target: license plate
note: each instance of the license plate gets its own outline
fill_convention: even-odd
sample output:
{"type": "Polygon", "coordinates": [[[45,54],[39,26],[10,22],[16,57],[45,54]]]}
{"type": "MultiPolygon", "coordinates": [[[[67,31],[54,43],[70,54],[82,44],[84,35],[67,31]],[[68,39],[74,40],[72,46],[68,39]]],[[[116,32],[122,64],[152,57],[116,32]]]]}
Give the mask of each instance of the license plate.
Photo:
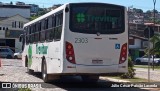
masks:
{"type": "Polygon", "coordinates": [[[92,60],[92,64],[103,64],[103,60],[92,60]]]}

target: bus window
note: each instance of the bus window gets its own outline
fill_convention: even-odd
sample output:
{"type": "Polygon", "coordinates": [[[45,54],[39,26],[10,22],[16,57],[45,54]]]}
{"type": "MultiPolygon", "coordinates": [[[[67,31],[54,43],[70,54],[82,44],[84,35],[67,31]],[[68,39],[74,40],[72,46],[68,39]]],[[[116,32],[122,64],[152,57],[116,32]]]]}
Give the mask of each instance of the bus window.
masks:
{"type": "Polygon", "coordinates": [[[61,39],[62,26],[63,22],[63,13],[58,13],[60,14],[56,15],[56,24],[57,22],[56,27],[54,33],[54,39],[57,41],[61,39]]]}
{"type": "Polygon", "coordinates": [[[34,40],[33,36],[34,37],[33,33],[34,35],[34,27],[35,26],[31,25],[31,30],[30,39],[30,43],[31,43],[35,42],[32,40],[34,40]]]}
{"type": "Polygon", "coordinates": [[[36,36],[35,37],[36,29],[36,24],[33,25],[33,26],[32,39],[33,43],[37,42],[36,41],[36,38],[35,40],[36,36]]]}
{"type": "Polygon", "coordinates": [[[105,5],[97,6],[93,4],[94,5],[87,6],[82,4],[80,5],[71,5],[70,23],[70,30],[73,32],[85,33],[92,34],[97,34],[97,32],[101,34],[116,34],[123,33],[125,29],[124,28],[125,24],[123,23],[125,22],[124,15],[124,7],[119,6],[115,6],[109,5],[106,7],[105,5]]]}
{"type": "Polygon", "coordinates": [[[46,18],[45,21],[44,25],[44,29],[48,29],[48,18],[46,18]]]}
{"type": "Polygon", "coordinates": [[[40,34],[40,41],[43,42],[45,41],[45,20],[43,20],[41,24],[42,28],[40,34]]]}
{"type": "Polygon", "coordinates": [[[39,22],[38,25],[38,32],[39,38],[38,36],[38,41],[40,41],[41,35],[40,37],[41,33],[41,22],[39,22]]]}
{"type": "Polygon", "coordinates": [[[37,22],[36,24],[36,28],[35,31],[36,29],[35,34],[35,42],[38,42],[39,38],[38,40],[39,36],[39,28],[38,30],[39,27],[37,22]]]}
{"type": "Polygon", "coordinates": [[[52,27],[56,26],[55,25],[55,15],[53,15],[52,18],[52,27]]]}
{"type": "Polygon", "coordinates": [[[49,17],[48,24],[48,28],[52,28],[52,17],[49,17]]]}

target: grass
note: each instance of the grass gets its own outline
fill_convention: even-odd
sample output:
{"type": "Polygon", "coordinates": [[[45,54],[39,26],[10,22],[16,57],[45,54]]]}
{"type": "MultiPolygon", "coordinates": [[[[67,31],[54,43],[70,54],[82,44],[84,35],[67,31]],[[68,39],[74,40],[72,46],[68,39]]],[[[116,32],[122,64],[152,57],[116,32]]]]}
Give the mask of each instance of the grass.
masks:
{"type": "MultiPolygon", "coordinates": [[[[130,79],[123,79],[119,77],[121,76],[106,76],[110,78],[117,79],[124,80],[132,82],[148,82],[148,80],[147,79],[135,77],[130,79]]],[[[151,82],[156,82],[152,80],[151,80],[151,82]]]]}
{"type": "MultiPolygon", "coordinates": [[[[148,68],[148,65],[134,65],[134,68],[148,68]]],[[[154,69],[159,69],[160,71],[160,66],[154,66],[154,69]]],[[[151,70],[153,66],[150,66],[151,70]]]]}
{"type": "Polygon", "coordinates": [[[31,89],[29,88],[22,88],[18,89],[18,91],[31,91],[31,89]]]}

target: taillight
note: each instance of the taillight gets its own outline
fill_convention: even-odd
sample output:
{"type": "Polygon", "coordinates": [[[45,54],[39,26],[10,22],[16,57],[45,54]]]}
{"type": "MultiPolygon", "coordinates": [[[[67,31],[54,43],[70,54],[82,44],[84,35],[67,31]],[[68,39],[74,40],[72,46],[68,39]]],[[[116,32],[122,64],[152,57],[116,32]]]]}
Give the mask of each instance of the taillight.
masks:
{"type": "Polygon", "coordinates": [[[119,61],[119,65],[120,64],[124,63],[127,59],[127,43],[126,43],[122,45],[121,50],[119,61]]]}
{"type": "Polygon", "coordinates": [[[66,42],[66,59],[70,62],[74,64],[76,63],[75,60],[74,49],[72,44],[68,42],[66,42]]]}

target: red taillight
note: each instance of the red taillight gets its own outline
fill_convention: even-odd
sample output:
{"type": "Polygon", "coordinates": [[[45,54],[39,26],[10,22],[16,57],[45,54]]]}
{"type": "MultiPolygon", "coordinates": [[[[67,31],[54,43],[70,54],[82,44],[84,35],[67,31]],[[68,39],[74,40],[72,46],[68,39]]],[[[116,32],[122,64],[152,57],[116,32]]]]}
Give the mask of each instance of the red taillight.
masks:
{"type": "Polygon", "coordinates": [[[122,45],[121,50],[119,61],[119,65],[120,64],[124,63],[127,59],[127,43],[126,43],[122,45]]]}
{"type": "Polygon", "coordinates": [[[67,42],[66,43],[66,59],[70,62],[74,64],[76,63],[75,60],[75,58],[73,46],[71,43],[67,42]]]}

